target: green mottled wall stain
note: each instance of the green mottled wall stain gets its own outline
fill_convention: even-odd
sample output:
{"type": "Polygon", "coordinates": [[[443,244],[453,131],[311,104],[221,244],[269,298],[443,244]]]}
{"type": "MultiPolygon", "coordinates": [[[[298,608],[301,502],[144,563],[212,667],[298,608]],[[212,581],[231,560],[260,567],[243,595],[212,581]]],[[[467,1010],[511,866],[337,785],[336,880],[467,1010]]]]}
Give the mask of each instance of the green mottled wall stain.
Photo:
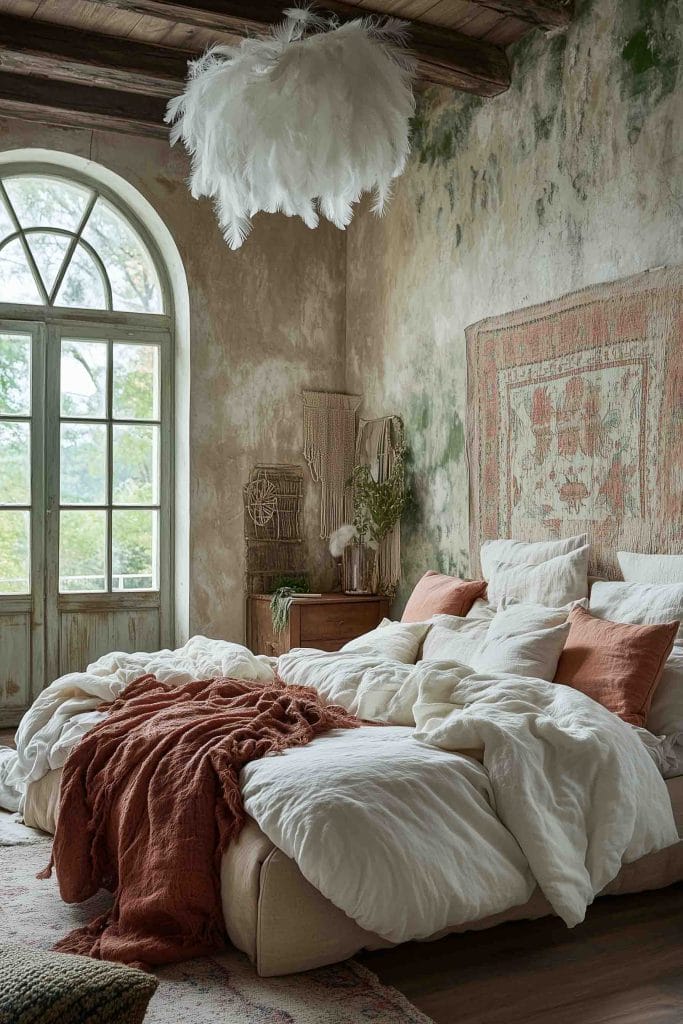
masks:
{"type": "Polygon", "coordinates": [[[411,123],[411,149],[421,164],[442,165],[449,163],[460,151],[464,146],[473,121],[484,102],[483,98],[472,96],[459,96],[453,104],[440,110],[435,115],[432,107],[434,94],[431,89],[418,96],[415,113],[411,123]]]}
{"type": "Polygon", "coordinates": [[[453,552],[448,529],[440,521],[432,522],[426,502],[433,499],[437,473],[444,471],[449,476],[449,468],[455,467],[465,456],[465,434],[464,425],[458,413],[453,409],[454,397],[442,391],[438,396],[425,393],[411,397],[404,415],[407,438],[411,439],[407,463],[411,482],[412,500],[402,523],[403,551],[403,569],[406,580],[412,580],[424,570],[425,559],[445,573],[463,574],[467,571],[468,556],[466,551],[453,552]]]}
{"type": "Polygon", "coordinates": [[[682,62],[680,36],[680,6],[676,0],[633,0],[625,5],[622,25],[624,42],[621,51],[621,95],[632,103],[628,118],[628,139],[633,144],[638,141],[645,119],[652,110],[675,89],[682,62]]]}
{"type": "MultiPolygon", "coordinates": [[[[606,174],[611,152],[623,155],[625,139],[634,146],[648,118],[675,89],[680,78],[680,0],[622,0],[613,6],[611,21],[602,17],[604,0],[576,0],[577,15],[570,31],[549,36],[533,31],[508,50],[512,68],[512,86],[506,98],[488,100],[455,93],[448,99],[442,90],[428,90],[419,96],[412,126],[412,186],[408,194],[419,221],[422,241],[432,232],[438,266],[450,259],[459,270],[481,245],[511,244],[504,237],[525,239],[530,252],[533,239],[560,238],[565,264],[580,266],[585,257],[586,209],[593,209],[611,186],[606,174]],[[503,123],[496,113],[496,104],[502,105],[508,120],[503,123]],[[512,203],[522,177],[525,191],[512,203]]],[[[468,495],[451,493],[447,502],[445,490],[463,477],[465,441],[462,389],[454,396],[455,375],[466,372],[464,366],[450,363],[453,373],[431,372],[420,394],[412,394],[435,355],[428,337],[413,349],[405,375],[401,407],[411,448],[410,465],[415,501],[403,524],[404,587],[408,589],[427,567],[461,575],[467,572],[468,556],[462,545],[468,495]]],[[[440,305],[429,280],[424,295],[415,292],[414,322],[422,331],[429,322],[431,305],[440,305]]],[[[462,339],[453,339],[453,352],[461,352],[462,339]]],[[[643,154],[636,166],[642,174],[643,154]]]]}

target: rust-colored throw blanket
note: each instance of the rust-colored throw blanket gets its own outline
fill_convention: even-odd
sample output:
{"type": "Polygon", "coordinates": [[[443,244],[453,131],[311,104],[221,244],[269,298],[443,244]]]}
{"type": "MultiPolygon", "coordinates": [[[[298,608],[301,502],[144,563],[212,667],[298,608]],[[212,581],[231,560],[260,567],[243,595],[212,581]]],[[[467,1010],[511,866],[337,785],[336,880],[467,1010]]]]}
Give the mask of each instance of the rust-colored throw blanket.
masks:
{"type": "Polygon", "coordinates": [[[225,942],[219,875],[221,855],[229,841],[239,833],[245,818],[238,778],[241,767],[252,760],[304,743],[331,729],[359,724],[343,708],[324,704],[314,690],[233,679],[193,682],[180,687],[170,687],[147,675],[130,684],[110,707],[109,716],[86,735],[68,758],[63,773],[53,858],[63,899],[71,903],[89,899],[101,886],[112,890],[115,899],[111,911],[67,936],[55,949],[143,966],[171,962],[204,954],[225,942]]]}

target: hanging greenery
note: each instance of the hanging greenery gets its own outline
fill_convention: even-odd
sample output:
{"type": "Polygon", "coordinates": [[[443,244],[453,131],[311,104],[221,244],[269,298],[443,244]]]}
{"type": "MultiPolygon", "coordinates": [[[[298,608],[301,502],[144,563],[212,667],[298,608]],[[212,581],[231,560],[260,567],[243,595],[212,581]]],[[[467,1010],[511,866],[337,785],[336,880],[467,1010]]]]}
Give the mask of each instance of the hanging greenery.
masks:
{"type": "Polygon", "coordinates": [[[354,512],[353,523],[360,538],[368,539],[376,545],[380,543],[400,520],[409,502],[409,496],[406,480],[406,446],[402,440],[394,448],[394,464],[390,474],[385,481],[379,482],[375,480],[368,466],[362,465],[356,466],[351,477],[354,490],[354,512]]]}
{"type": "Polygon", "coordinates": [[[291,605],[294,598],[298,594],[308,592],[308,587],[305,577],[292,577],[285,586],[280,586],[272,593],[270,604],[273,632],[278,635],[285,629],[288,623],[291,605]]]}

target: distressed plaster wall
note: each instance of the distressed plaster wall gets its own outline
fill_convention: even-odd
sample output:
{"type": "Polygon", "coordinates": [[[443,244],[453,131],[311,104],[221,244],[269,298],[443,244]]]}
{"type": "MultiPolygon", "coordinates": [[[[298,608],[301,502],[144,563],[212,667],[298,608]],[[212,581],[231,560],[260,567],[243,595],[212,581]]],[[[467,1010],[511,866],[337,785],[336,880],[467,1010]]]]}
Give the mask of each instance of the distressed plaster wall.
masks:
{"type": "Polygon", "coordinates": [[[683,98],[680,63],[683,5],[675,0],[578,0],[578,17],[567,32],[548,37],[536,32],[512,48],[513,86],[507,93],[491,101],[432,89],[422,97],[415,122],[413,156],[385,218],[379,221],[367,210],[352,223],[347,246],[347,388],[365,394],[365,414],[402,413],[412,454],[416,505],[403,527],[403,585],[397,602],[428,567],[461,574],[468,572],[468,477],[465,452],[465,326],[482,318],[555,297],[570,290],[683,259],[683,98]]]}
{"type": "MultiPolygon", "coordinates": [[[[180,383],[190,391],[189,482],[189,631],[240,641],[244,635],[242,487],[253,464],[260,462],[301,462],[302,436],[301,388],[344,389],[345,236],[326,223],[315,233],[284,217],[262,217],[244,249],[231,253],[221,237],[209,202],[193,202],[185,184],[189,168],[185,156],[165,143],[106,133],[56,128],[14,119],[0,119],[0,151],[37,147],[70,153],[94,160],[123,177],[150,202],[170,230],[184,264],[190,296],[190,380],[180,383]]],[[[317,490],[307,478],[305,515],[310,564],[323,574],[313,584],[323,586],[330,561],[319,535],[317,490]]]]}

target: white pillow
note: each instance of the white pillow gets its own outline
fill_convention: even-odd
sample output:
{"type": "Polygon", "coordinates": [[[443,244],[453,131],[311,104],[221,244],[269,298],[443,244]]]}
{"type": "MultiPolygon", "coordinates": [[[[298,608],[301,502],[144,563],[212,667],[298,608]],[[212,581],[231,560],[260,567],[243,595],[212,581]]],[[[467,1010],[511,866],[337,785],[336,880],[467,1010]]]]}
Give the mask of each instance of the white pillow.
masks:
{"type": "Polygon", "coordinates": [[[588,599],[583,599],[564,607],[550,607],[538,604],[503,601],[499,606],[494,620],[497,624],[497,632],[501,635],[516,635],[563,624],[567,621],[569,614],[573,607],[582,606],[588,609],[588,599]]]}
{"type": "Polygon", "coordinates": [[[566,621],[568,612],[562,609],[551,609],[536,605],[513,605],[508,608],[500,609],[489,626],[485,637],[471,664],[478,671],[498,671],[552,681],[556,673],[557,665],[570,629],[570,624],[566,621]]]}
{"type": "Polygon", "coordinates": [[[455,661],[465,665],[471,665],[474,657],[486,635],[489,624],[484,620],[462,618],[458,627],[435,624],[427,635],[423,644],[422,661],[455,661]]]}
{"type": "MultiPolygon", "coordinates": [[[[666,662],[660,681],[655,690],[646,724],[649,731],[659,736],[663,735],[673,737],[678,744],[683,744],[683,646],[676,644],[666,662]]],[[[683,745],[680,754],[683,758],[683,745]]]]}
{"type": "Polygon", "coordinates": [[[585,546],[587,542],[587,535],[584,534],[554,541],[528,542],[507,539],[501,539],[486,541],[482,544],[480,551],[480,558],[483,577],[488,580],[490,574],[496,563],[501,563],[536,565],[585,546]]]}
{"type": "MultiPolygon", "coordinates": [[[[665,623],[676,620],[683,621],[683,583],[659,584],[635,583],[608,581],[596,581],[591,588],[589,611],[594,616],[616,622],[643,625],[665,623]]],[[[683,640],[683,626],[678,631],[678,638],[683,640]]]]}
{"type": "Polygon", "coordinates": [[[630,552],[616,552],[625,582],[633,583],[668,584],[683,584],[683,554],[675,555],[668,555],[646,554],[630,552]]]}
{"type": "Polygon", "coordinates": [[[430,627],[429,622],[402,623],[384,619],[377,628],[348,642],[341,648],[339,652],[364,654],[381,657],[407,664],[414,664],[420,646],[430,627]]]}
{"type": "Polygon", "coordinates": [[[473,604],[465,617],[468,619],[483,619],[490,621],[494,616],[496,612],[496,607],[483,598],[478,598],[473,604]]]}
{"type": "Polygon", "coordinates": [[[499,562],[493,566],[488,576],[488,599],[491,604],[498,605],[504,601],[538,604],[548,607],[557,608],[585,598],[588,593],[588,579],[587,574],[589,546],[585,545],[566,554],[556,556],[539,564],[527,564],[499,562]]]}

